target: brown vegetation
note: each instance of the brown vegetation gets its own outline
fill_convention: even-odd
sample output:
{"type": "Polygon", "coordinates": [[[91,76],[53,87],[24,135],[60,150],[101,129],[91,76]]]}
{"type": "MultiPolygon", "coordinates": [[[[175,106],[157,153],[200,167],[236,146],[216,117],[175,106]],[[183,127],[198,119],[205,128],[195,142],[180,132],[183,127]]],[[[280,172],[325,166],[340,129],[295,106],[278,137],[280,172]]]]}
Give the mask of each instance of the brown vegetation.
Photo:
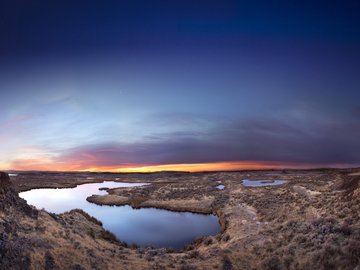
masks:
{"type": "Polygon", "coordinates": [[[226,172],[185,174],[177,173],[137,174],[91,174],[92,179],[88,179],[90,174],[71,174],[71,180],[64,174],[26,174],[12,180],[17,190],[25,190],[34,187],[67,187],[90,181],[113,180],[128,182],[147,182],[152,184],[143,187],[108,189],[109,195],[88,197],[88,201],[101,204],[130,205],[134,207],[155,207],[180,211],[189,211],[205,213],[216,213],[222,228],[222,235],[198,238],[181,252],[163,248],[157,249],[132,246],[122,243],[113,235],[102,228],[101,223],[81,210],[74,210],[58,216],[32,208],[19,198],[8,181],[7,175],[1,177],[6,179],[0,192],[0,249],[1,269],[275,269],[346,269],[353,270],[360,266],[360,200],[359,175],[354,175],[354,171],[339,170],[303,171],[291,171],[287,170],[271,177],[265,175],[270,172],[261,171],[226,172]],[[279,186],[246,188],[241,185],[241,179],[275,180],[280,179],[288,179],[289,183],[279,186]],[[227,187],[223,190],[216,189],[219,180],[227,187]]]}

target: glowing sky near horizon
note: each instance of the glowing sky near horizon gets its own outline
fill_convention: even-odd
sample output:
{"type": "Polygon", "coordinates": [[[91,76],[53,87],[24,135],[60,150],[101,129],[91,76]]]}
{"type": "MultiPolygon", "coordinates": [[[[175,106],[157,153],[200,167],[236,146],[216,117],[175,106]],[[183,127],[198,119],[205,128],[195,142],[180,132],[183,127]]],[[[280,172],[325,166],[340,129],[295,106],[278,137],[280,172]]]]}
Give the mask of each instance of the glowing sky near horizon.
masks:
{"type": "Polygon", "coordinates": [[[360,30],[359,4],[353,1],[338,3],[306,2],[297,3],[261,1],[139,1],[19,1],[1,2],[0,47],[0,170],[98,170],[102,171],[213,170],[295,167],[344,167],[360,165],[360,30]]]}

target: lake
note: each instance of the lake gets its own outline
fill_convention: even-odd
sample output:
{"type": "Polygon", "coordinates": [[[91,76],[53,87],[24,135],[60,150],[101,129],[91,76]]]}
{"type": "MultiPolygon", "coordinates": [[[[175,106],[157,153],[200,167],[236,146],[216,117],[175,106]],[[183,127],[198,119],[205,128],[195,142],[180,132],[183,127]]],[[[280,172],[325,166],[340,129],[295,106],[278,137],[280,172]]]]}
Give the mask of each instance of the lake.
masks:
{"type": "Polygon", "coordinates": [[[133,187],[147,185],[147,183],[126,183],[107,181],[109,182],[87,184],[79,185],[74,188],[68,188],[58,189],[54,188],[36,189],[20,193],[19,196],[25,199],[30,204],[40,209],[43,208],[49,212],[58,214],[78,208],[83,210],[103,223],[103,227],[116,235],[120,241],[141,246],[169,247],[179,249],[189,244],[196,238],[201,236],[214,235],[220,233],[220,227],[217,216],[211,215],[196,214],[188,212],[176,212],[152,208],[148,208],[134,209],[129,206],[101,206],[87,202],[86,198],[94,194],[101,195],[107,194],[106,190],[99,190],[99,188],[110,188],[133,187]]]}

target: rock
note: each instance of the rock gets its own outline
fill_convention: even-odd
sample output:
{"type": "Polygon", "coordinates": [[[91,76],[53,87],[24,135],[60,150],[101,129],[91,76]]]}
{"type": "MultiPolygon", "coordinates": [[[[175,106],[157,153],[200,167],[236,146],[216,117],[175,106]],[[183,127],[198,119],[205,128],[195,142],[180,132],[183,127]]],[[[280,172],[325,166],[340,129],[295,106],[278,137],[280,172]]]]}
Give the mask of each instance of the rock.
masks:
{"type": "Polygon", "coordinates": [[[11,211],[12,212],[16,209],[24,213],[30,217],[35,218],[37,218],[38,214],[38,211],[27,204],[25,200],[19,197],[17,193],[13,187],[8,174],[3,172],[0,172],[0,210],[1,210],[5,212],[11,211]]]}
{"type": "Polygon", "coordinates": [[[0,172],[0,192],[2,192],[2,193],[7,190],[11,188],[11,185],[10,178],[8,174],[3,172],[0,172]]]}

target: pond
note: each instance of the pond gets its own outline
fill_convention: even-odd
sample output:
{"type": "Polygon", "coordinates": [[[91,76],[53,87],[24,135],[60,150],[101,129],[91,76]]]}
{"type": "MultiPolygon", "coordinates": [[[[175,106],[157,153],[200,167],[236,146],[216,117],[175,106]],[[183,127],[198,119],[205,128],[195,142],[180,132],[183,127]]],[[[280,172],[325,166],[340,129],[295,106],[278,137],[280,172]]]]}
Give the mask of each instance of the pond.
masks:
{"type": "Polygon", "coordinates": [[[224,190],[225,186],[223,185],[217,185],[216,188],[220,190],[224,190]]]}
{"type": "Polygon", "coordinates": [[[280,173],[268,173],[264,175],[267,176],[293,176],[297,177],[306,176],[322,176],[326,174],[316,173],[288,173],[284,174],[280,173]]]}
{"type": "Polygon", "coordinates": [[[201,236],[214,235],[220,233],[220,227],[217,216],[211,215],[196,214],[187,212],[176,212],[152,208],[148,208],[134,209],[129,206],[101,206],[87,202],[86,198],[94,194],[101,195],[107,194],[106,190],[99,190],[99,188],[109,188],[132,187],[146,185],[146,183],[127,183],[113,182],[109,182],[85,184],[73,188],[55,189],[48,188],[44,189],[35,189],[20,193],[19,196],[25,199],[30,204],[40,209],[43,208],[48,211],[58,214],[78,208],[83,210],[103,223],[103,227],[116,235],[118,239],[129,244],[136,244],[140,246],[170,247],[176,249],[180,249],[190,243],[196,238],[201,236]]]}
{"type": "Polygon", "coordinates": [[[284,184],[288,182],[287,180],[254,180],[244,179],[246,180],[242,180],[242,185],[246,187],[255,187],[272,186],[284,184]]]}

